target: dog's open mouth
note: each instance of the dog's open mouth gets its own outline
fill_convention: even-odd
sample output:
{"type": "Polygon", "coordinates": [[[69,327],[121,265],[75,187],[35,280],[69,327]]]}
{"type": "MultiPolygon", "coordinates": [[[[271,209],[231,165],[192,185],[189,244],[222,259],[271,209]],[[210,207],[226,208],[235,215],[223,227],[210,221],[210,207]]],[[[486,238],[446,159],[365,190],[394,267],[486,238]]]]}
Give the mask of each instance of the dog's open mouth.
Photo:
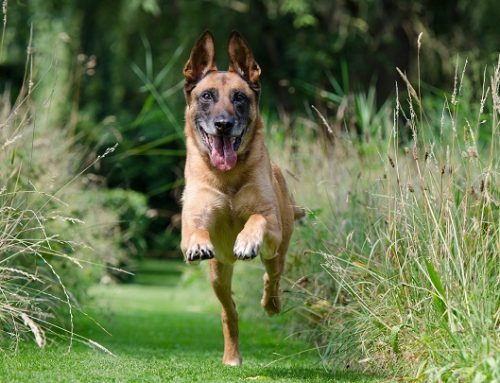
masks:
{"type": "Polygon", "coordinates": [[[211,162],[213,166],[222,171],[229,171],[235,167],[237,160],[237,151],[241,143],[243,134],[237,137],[229,136],[210,135],[202,129],[200,129],[203,139],[208,147],[211,162]]]}

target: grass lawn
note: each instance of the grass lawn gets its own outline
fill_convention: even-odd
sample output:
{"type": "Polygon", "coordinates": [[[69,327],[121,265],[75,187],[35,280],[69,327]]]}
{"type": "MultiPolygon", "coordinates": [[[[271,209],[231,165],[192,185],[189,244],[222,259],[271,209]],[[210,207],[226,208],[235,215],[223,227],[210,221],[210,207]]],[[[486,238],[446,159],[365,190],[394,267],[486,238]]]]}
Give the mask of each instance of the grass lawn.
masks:
{"type": "Polygon", "coordinates": [[[221,365],[222,349],[222,337],[218,305],[208,285],[204,288],[198,288],[202,283],[195,283],[184,287],[180,280],[179,264],[173,264],[148,266],[135,284],[123,285],[99,286],[92,290],[94,299],[87,311],[113,335],[109,335],[87,320],[77,318],[77,332],[102,344],[116,355],[112,356],[77,343],[70,353],[66,353],[66,345],[51,345],[42,351],[33,344],[23,344],[17,355],[2,354],[0,368],[0,382],[227,382],[250,381],[300,382],[369,382],[370,378],[354,374],[334,375],[326,373],[320,364],[315,351],[303,352],[308,349],[308,345],[288,339],[282,334],[270,329],[272,318],[256,324],[241,317],[241,345],[243,356],[243,366],[238,368],[221,365]],[[162,273],[165,277],[164,283],[159,284],[162,273]]]}

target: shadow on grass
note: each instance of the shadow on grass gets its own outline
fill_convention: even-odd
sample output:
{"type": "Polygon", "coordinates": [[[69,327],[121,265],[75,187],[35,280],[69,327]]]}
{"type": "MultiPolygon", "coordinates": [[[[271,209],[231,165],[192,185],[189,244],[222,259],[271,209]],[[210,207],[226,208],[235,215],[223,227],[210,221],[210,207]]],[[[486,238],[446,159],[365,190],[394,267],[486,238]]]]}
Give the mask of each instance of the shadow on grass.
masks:
{"type": "Polygon", "coordinates": [[[173,287],[177,285],[181,276],[185,266],[183,262],[179,261],[168,261],[152,259],[146,259],[139,262],[133,282],[135,284],[153,286],[168,286],[173,287]]]}

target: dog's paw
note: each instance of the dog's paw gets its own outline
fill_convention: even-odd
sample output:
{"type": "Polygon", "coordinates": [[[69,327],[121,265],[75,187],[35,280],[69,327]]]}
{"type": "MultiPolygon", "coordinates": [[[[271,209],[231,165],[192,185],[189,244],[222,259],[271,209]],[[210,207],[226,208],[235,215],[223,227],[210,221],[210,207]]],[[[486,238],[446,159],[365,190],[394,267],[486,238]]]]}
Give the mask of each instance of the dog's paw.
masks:
{"type": "Polygon", "coordinates": [[[251,260],[257,256],[262,246],[263,236],[258,233],[253,233],[249,235],[243,231],[237,236],[233,250],[234,255],[237,259],[242,260],[251,260]]]}
{"type": "Polygon", "coordinates": [[[202,244],[197,243],[190,247],[186,252],[186,258],[187,262],[196,264],[198,262],[202,260],[208,260],[214,258],[215,254],[214,255],[214,250],[211,244],[208,243],[202,244]]]}
{"type": "Polygon", "coordinates": [[[281,305],[279,296],[271,296],[267,294],[265,294],[261,300],[261,305],[269,316],[273,316],[279,314],[281,310],[281,305]]]}
{"type": "Polygon", "coordinates": [[[279,279],[275,279],[274,281],[271,281],[266,271],[263,278],[264,288],[263,295],[261,301],[261,305],[270,317],[279,313],[280,313],[281,309],[280,295],[279,286],[279,279]]]}
{"type": "Polygon", "coordinates": [[[223,358],[223,364],[227,366],[231,366],[233,367],[240,366],[242,363],[242,359],[238,351],[233,355],[227,355],[225,354],[223,358]]]}

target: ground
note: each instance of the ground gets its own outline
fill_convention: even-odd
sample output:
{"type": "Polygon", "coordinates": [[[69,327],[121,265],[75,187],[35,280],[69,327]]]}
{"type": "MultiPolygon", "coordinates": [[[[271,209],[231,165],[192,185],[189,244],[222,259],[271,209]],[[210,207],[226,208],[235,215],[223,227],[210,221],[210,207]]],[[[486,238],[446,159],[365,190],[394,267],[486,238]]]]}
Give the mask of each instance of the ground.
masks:
{"type": "Polygon", "coordinates": [[[285,382],[366,382],[373,380],[356,374],[333,375],[322,368],[317,353],[307,344],[292,340],[271,327],[272,319],[258,321],[241,318],[241,346],[243,357],[243,367],[226,367],[221,364],[222,350],[222,336],[218,306],[208,285],[204,289],[200,283],[188,284],[180,282],[179,264],[172,264],[159,273],[141,274],[135,284],[99,286],[92,290],[93,302],[85,311],[106,328],[110,336],[91,321],[80,315],[77,319],[77,332],[107,347],[114,356],[78,343],[74,345],[70,353],[66,352],[67,344],[51,344],[42,351],[31,343],[23,343],[16,355],[4,353],[0,357],[0,382],[199,382],[233,382],[250,381],[285,382]]]}

